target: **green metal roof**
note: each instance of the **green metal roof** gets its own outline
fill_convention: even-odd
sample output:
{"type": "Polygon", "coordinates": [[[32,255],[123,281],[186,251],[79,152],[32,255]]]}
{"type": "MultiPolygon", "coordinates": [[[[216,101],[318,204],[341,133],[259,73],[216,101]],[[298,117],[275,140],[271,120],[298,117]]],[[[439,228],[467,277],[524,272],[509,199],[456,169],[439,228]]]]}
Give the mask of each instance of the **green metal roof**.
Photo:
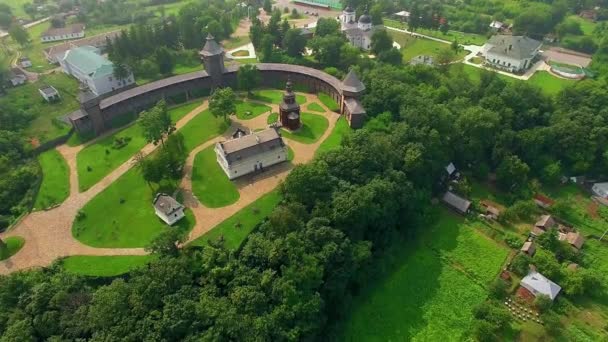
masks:
{"type": "Polygon", "coordinates": [[[114,69],[113,63],[97,53],[98,49],[92,46],[83,46],[81,47],[73,48],[66,53],[65,57],[65,61],[92,77],[96,75],[103,75],[112,74],[114,69]]]}

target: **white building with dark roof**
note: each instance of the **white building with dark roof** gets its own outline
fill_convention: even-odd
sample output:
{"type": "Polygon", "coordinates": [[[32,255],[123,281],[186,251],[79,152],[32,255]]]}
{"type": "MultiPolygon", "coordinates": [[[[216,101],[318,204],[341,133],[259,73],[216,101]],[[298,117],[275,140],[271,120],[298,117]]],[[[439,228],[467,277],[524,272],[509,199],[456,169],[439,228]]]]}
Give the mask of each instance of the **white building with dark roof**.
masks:
{"type": "Polygon", "coordinates": [[[367,10],[356,22],[356,14],[354,9],[349,5],[344,10],[340,17],[341,29],[351,44],[363,50],[371,50],[371,37],[376,30],[383,28],[382,25],[373,26],[372,19],[367,10]]]}
{"type": "Polygon", "coordinates": [[[41,42],[49,42],[65,40],[83,38],[85,35],[85,25],[80,23],[79,24],[75,24],[64,27],[58,28],[51,28],[44,32],[41,36],[41,42]]]}
{"type": "Polygon", "coordinates": [[[45,85],[40,88],[39,87],[39,92],[44,99],[48,102],[50,102],[55,101],[60,99],[60,95],[59,93],[53,86],[49,85],[45,85]]]}
{"type": "Polygon", "coordinates": [[[264,169],[287,160],[287,148],[277,130],[273,128],[269,128],[262,131],[252,133],[245,135],[240,135],[230,140],[217,143],[215,147],[217,161],[230,180],[252,173],[263,171],[264,169]]]}
{"type": "Polygon", "coordinates": [[[174,224],[185,216],[184,211],[185,207],[172,197],[166,194],[158,193],[155,197],[153,201],[153,205],[155,210],[155,214],[164,221],[167,225],[172,225],[174,224]]]}
{"type": "Polygon", "coordinates": [[[469,212],[471,205],[470,201],[457,195],[450,191],[448,191],[443,195],[442,200],[443,202],[461,214],[465,215],[469,212]]]}
{"type": "Polygon", "coordinates": [[[542,294],[548,296],[552,300],[554,300],[561,290],[561,287],[544,276],[538,272],[532,271],[525,277],[521,280],[520,285],[532,293],[535,297],[542,294]]]}
{"type": "Polygon", "coordinates": [[[487,64],[493,67],[511,72],[521,72],[529,68],[533,65],[533,61],[539,54],[542,43],[538,41],[525,36],[496,35],[489,39],[482,48],[482,53],[484,56],[487,64]]]}

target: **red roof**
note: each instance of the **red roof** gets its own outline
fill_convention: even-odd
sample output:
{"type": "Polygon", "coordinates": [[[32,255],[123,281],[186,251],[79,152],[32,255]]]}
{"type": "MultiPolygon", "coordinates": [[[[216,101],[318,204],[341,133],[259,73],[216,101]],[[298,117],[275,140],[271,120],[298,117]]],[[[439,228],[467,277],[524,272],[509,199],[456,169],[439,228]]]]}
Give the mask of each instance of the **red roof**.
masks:
{"type": "Polygon", "coordinates": [[[551,199],[541,194],[536,194],[534,197],[534,199],[545,204],[549,205],[553,205],[555,202],[551,199]]]}

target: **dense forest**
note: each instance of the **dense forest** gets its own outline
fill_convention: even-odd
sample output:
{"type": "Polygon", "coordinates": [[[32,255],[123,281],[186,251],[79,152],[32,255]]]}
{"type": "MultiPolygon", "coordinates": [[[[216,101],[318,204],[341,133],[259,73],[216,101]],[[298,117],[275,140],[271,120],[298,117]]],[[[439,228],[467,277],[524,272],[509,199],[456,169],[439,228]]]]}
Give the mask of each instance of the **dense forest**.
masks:
{"type": "Polygon", "coordinates": [[[601,81],[582,81],[560,94],[555,100],[526,85],[506,83],[491,73],[483,73],[480,80],[472,80],[456,66],[446,73],[425,66],[405,67],[378,64],[371,68],[359,68],[369,92],[363,99],[371,117],[365,128],[346,138],[341,149],[323,154],[309,164],[296,167],[281,187],[284,200],[238,251],[227,251],[220,241],[201,248],[176,249],[174,234],[167,233],[156,240],[149,249],[161,257],[145,268],[112,280],[85,278],[67,274],[58,266],[43,270],[14,274],[0,279],[0,330],[4,332],[2,341],[42,339],[73,340],[78,338],[140,340],[308,340],[324,336],[341,317],[350,300],[374,274],[374,262],[396,235],[415,240],[417,228],[432,219],[427,210],[443,168],[450,160],[462,165],[474,177],[485,178],[488,172],[496,171],[499,186],[510,191],[513,201],[529,194],[533,178],[546,185],[554,182],[563,174],[599,175],[607,169],[608,159],[604,148],[608,140],[607,85],[601,81]]]}

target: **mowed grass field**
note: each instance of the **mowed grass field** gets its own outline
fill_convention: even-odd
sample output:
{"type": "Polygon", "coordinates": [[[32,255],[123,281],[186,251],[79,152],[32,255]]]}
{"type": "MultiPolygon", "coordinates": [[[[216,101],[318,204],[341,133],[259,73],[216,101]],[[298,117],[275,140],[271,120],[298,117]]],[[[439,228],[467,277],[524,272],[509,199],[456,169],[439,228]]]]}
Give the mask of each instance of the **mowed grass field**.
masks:
{"type": "Polygon", "coordinates": [[[217,208],[226,206],[235,203],[240,197],[237,187],[228,178],[217,162],[213,144],[199,152],[194,159],[192,175],[192,188],[193,192],[199,201],[208,208],[217,208]]]}
{"type": "MultiPolygon", "coordinates": [[[[406,33],[399,32],[388,30],[389,34],[393,37],[394,41],[401,45],[401,50],[404,62],[409,62],[413,58],[420,55],[427,55],[435,57],[438,55],[441,50],[451,49],[451,45],[423,38],[417,38],[406,33]]],[[[461,50],[455,57],[456,60],[461,59],[467,54],[466,51],[461,50]]]]}
{"type": "Polygon", "coordinates": [[[58,137],[66,135],[71,128],[68,124],[58,120],[58,118],[79,108],[77,97],[78,91],[78,82],[65,74],[58,72],[57,73],[41,76],[38,81],[34,83],[30,83],[6,90],[7,95],[0,97],[0,104],[6,105],[9,108],[14,108],[19,109],[34,116],[33,120],[25,131],[26,136],[41,143],[43,143],[58,137]],[[50,85],[55,87],[61,95],[61,101],[54,103],[49,103],[44,100],[40,94],[38,89],[44,85],[50,85]]]}
{"type": "Polygon", "coordinates": [[[34,205],[34,209],[44,209],[54,205],[62,203],[68,196],[70,191],[69,174],[69,168],[63,156],[57,150],[53,149],[43,153],[38,156],[38,160],[42,170],[42,182],[34,205]]]}
{"type": "Polygon", "coordinates": [[[262,114],[267,113],[271,111],[271,107],[258,103],[239,100],[236,103],[236,115],[238,119],[245,120],[252,119],[262,114]]]}
{"type": "Polygon", "coordinates": [[[422,237],[416,242],[408,242],[398,243],[383,256],[380,268],[385,270],[384,274],[370,284],[354,301],[351,313],[338,333],[340,340],[351,341],[455,341],[466,340],[473,318],[473,308],[486,299],[487,293],[485,286],[500,270],[507,253],[506,249],[481,234],[462,218],[457,216],[446,209],[437,209],[438,220],[430,227],[421,228],[422,237]]]}
{"type": "MultiPolygon", "coordinates": [[[[250,97],[251,99],[266,103],[279,104],[282,102],[284,91],[280,90],[266,89],[258,90],[253,92],[253,96],[250,97]]],[[[302,106],[306,102],[306,97],[300,94],[296,94],[296,102],[302,106]]]]}
{"type": "Polygon", "coordinates": [[[209,110],[205,110],[197,115],[178,131],[184,136],[184,144],[187,151],[189,152],[201,144],[212,138],[221,134],[227,130],[230,124],[222,118],[213,116],[213,115],[209,110]]]}
{"type": "MultiPolygon", "coordinates": [[[[85,191],[102,179],[123,163],[127,161],[146,145],[146,141],[143,135],[143,128],[136,122],[124,129],[87,146],[77,154],[77,165],[80,191],[85,191]],[[130,139],[126,145],[120,148],[114,148],[114,144],[117,139],[130,139]]],[[[201,104],[200,101],[190,103],[169,109],[171,118],[174,123],[201,104]]]]}
{"type": "Polygon", "coordinates": [[[340,108],[339,104],[331,97],[328,94],[322,93],[317,94],[319,101],[325,105],[330,111],[339,112],[340,108]]]}
{"type": "Polygon", "coordinates": [[[110,277],[120,275],[142,267],[153,260],[154,260],[154,256],[149,255],[137,256],[92,256],[78,255],[68,257],[62,260],[61,264],[64,269],[70,273],[88,276],[110,277]]]}
{"type": "Polygon", "coordinates": [[[316,152],[317,154],[336,149],[340,147],[342,139],[353,131],[348,124],[347,120],[342,115],[337,122],[334,128],[331,133],[320,145],[316,152]]]}
{"type": "Polygon", "coordinates": [[[312,144],[319,140],[320,138],[328,128],[329,124],[328,120],[324,116],[308,113],[301,113],[301,126],[296,132],[290,132],[284,129],[280,130],[283,137],[297,141],[306,144],[312,144]]]}
{"type": "Polygon", "coordinates": [[[76,218],[72,226],[72,233],[75,238],[87,245],[95,247],[116,248],[145,247],[162,232],[168,229],[176,229],[185,234],[194,226],[195,220],[192,212],[186,209],[186,217],[170,227],[155,215],[152,203],[155,194],[160,191],[156,186],[150,187],[143,179],[137,168],[132,168],[90,201],[81,210],[81,218],[76,218]]]}
{"type": "Polygon", "coordinates": [[[216,241],[222,238],[226,247],[232,250],[238,249],[248,236],[258,224],[262,222],[264,218],[268,216],[279,203],[282,198],[278,190],[273,190],[239,211],[221,223],[205,234],[193,241],[190,245],[197,246],[205,246],[208,241],[216,241]]]}
{"type": "MultiPolygon", "coordinates": [[[[427,29],[419,28],[414,32],[421,34],[445,40],[450,41],[458,40],[458,43],[468,45],[483,45],[488,40],[485,36],[480,34],[460,32],[456,31],[450,30],[445,34],[437,30],[433,30],[427,29]]],[[[407,24],[396,20],[388,19],[383,19],[385,26],[392,27],[400,29],[406,29],[408,28],[407,24]]]]}

